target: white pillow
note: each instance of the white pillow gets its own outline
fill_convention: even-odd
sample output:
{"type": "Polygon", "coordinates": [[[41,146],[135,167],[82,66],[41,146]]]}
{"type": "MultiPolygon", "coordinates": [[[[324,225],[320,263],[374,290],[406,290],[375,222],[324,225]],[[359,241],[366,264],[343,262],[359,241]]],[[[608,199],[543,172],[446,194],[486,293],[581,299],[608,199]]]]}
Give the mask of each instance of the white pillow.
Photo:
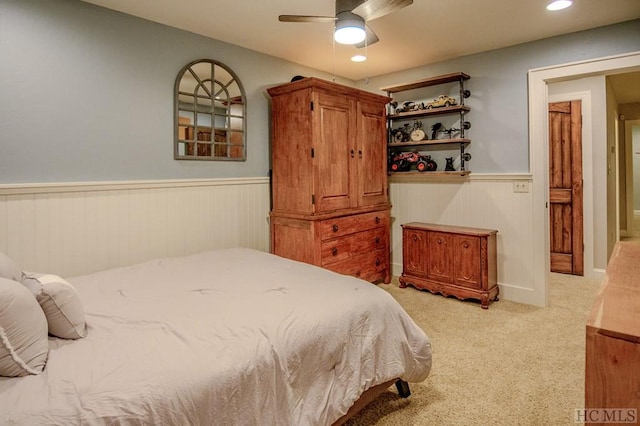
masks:
{"type": "Polygon", "coordinates": [[[77,339],[86,336],[86,325],[83,307],[79,295],[72,285],[57,275],[32,273],[25,272],[22,282],[35,296],[45,315],[48,323],[48,333],[54,336],[66,339],[77,339]]]}
{"type": "Polygon", "coordinates": [[[41,373],[45,366],[48,354],[48,345],[47,322],[42,310],[30,292],[21,283],[0,277],[0,376],[15,377],[41,373]]]}
{"type": "Polygon", "coordinates": [[[14,260],[9,257],[4,253],[0,253],[0,277],[15,281],[20,282],[22,278],[22,271],[14,260]]]}

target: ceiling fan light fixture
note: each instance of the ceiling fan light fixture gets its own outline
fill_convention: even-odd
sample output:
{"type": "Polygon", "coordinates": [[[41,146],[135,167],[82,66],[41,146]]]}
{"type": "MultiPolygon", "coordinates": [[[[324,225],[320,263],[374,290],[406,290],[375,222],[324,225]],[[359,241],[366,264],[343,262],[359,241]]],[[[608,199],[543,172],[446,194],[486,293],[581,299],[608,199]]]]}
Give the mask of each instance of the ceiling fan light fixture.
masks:
{"type": "Polygon", "coordinates": [[[573,2],[572,0],[553,0],[549,1],[546,7],[548,11],[554,11],[561,10],[567,8],[571,6],[573,2]]]}
{"type": "Polygon", "coordinates": [[[342,12],[337,18],[334,35],[334,40],[341,44],[346,44],[350,45],[359,43],[365,40],[366,34],[364,20],[358,15],[348,12],[342,12]]]}
{"type": "Polygon", "coordinates": [[[351,57],[351,61],[356,62],[362,62],[367,60],[367,57],[364,55],[353,55],[355,56],[351,57]]]}

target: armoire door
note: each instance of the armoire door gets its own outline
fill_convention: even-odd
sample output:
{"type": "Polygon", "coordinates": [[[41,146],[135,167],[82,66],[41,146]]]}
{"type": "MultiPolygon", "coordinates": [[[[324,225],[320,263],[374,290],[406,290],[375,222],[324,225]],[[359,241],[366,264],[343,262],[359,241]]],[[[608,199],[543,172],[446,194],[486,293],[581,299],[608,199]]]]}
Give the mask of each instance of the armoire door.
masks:
{"type": "Polygon", "coordinates": [[[583,208],[582,140],[581,105],[580,101],[549,103],[549,181],[550,247],[550,271],[577,275],[584,275],[583,208]]]}
{"type": "Polygon", "coordinates": [[[356,159],[357,167],[357,176],[356,189],[359,206],[368,206],[388,203],[387,190],[386,122],[384,106],[380,104],[358,102],[357,113],[357,155],[356,159]]]}
{"type": "Polygon", "coordinates": [[[327,94],[322,92],[316,92],[313,97],[312,112],[313,139],[312,143],[314,200],[316,213],[351,208],[356,202],[353,192],[352,183],[355,179],[353,175],[355,171],[351,165],[352,161],[356,156],[354,139],[355,127],[354,101],[346,97],[327,94]]]}

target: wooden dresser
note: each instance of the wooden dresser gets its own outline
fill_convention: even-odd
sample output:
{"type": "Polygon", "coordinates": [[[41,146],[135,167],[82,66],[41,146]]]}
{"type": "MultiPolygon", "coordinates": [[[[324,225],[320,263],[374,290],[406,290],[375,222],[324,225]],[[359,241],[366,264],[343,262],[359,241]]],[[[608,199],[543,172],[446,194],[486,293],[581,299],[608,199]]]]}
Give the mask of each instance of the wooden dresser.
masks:
{"type": "Polygon", "coordinates": [[[272,171],[271,251],[277,255],[317,265],[342,273],[357,276],[367,280],[391,282],[389,247],[390,207],[387,188],[386,123],[386,105],[390,98],[311,77],[267,89],[271,99],[272,132],[271,137],[272,171]]]}
{"type": "MultiPolygon", "coordinates": [[[[629,414],[625,409],[636,409],[636,423],[640,414],[640,244],[632,242],[618,242],[614,248],[606,272],[606,277],[596,298],[586,324],[585,401],[586,415],[595,420],[604,415],[603,411],[593,409],[622,409],[624,413],[629,414]]],[[[601,424],[605,421],[595,421],[594,424],[601,424]]],[[[609,417],[615,413],[609,412],[609,417]]]]}
{"type": "Polygon", "coordinates": [[[490,301],[498,299],[499,288],[497,285],[496,230],[412,222],[403,225],[403,271],[399,281],[401,287],[411,286],[447,296],[451,295],[461,299],[477,299],[481,301],[482,308],[487,309],[490,301]]]}

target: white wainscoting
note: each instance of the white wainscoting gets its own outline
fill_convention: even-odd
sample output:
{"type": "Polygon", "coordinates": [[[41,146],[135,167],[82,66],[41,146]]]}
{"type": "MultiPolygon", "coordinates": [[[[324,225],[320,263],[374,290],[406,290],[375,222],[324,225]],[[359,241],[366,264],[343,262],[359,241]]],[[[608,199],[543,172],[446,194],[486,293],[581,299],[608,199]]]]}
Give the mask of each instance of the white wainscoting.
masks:
{"type": "MultiPolygon", "coordinates": [[[[189,180],[0,185],[0,250],[13,258],[26,270],[53,273],[68,277],[135,263],[159,257],[189,254],[204,250],[240,246],[269,251],[269,178],[189,180]]],[[[390,194],[392,205],[392,263],[394,276],[402,272],[402,250],[401,223],[415,221],[498,229],[498,281],[501,288],[501,298],[535,304],[537,290],[533,278],[533,246],[532,193],[514,193],[513,181],[527,182],[532,190],[530,175],[487,175],[473,174],[464,180],[391,177],[390,194]]]]}
{"type": "Polygon", "coordinates": [[[0,185],[0,250],[16,260],[24,270],[53,273],[68,277],[131,264],[159,257],[183,255],[205,250],[240,246],[269,251],[269,178],[246,178],[242,179],[209,179],[189,180],[0,185]]]}
{"type": "Polygon", "coordinates": [[[497,239],[497,248],[498,280],[501,298],[535,305],[537,288],[533,279],[533,252],[532,185],[530,175],[492,175],[472,174],[464,180],[393,176],[390,181],[390,197],[392,205],[392,263],[393,275],[399,275],[402,270],[402,231],[401,224],[413,221],[494,229],[498,230],[497,239]],[[514,182],[526,183],[529,189],[527,193],[514,192],[514,182]]]}

